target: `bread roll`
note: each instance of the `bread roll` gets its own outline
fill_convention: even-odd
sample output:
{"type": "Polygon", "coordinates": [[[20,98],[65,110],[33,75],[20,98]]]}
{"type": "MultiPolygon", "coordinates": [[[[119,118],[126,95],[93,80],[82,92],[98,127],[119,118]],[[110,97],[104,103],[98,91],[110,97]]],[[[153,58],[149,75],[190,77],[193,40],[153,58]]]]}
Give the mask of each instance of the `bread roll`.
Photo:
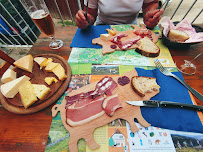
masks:
{"type": "Polygon", "coordinates": [[[170,40],[174,41],[179,43],[184,42],[188,39],[190,38],[187,33],[184,32],[179,30],[169,30],[168,37],[170,40]]]}

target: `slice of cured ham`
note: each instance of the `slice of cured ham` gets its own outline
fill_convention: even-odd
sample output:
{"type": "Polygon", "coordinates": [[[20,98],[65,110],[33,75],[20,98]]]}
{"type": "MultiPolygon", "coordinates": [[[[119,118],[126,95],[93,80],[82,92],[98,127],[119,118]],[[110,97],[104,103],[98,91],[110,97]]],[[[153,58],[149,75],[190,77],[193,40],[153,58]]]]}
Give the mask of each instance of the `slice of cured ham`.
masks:
{"type": "Polygon", "coordinates": [[[110,40],[110,41],[116,44],[118,44],[119,43],[121,38],[126,37],[128,35],[121,33],[116,34],[114,37],[113,36],[110,40]]]}
{"type": "Polygon", "coordinates": [[[94,99],[96,97],[100,95],[105,94],[108,96],[110,96],[114,94],[117,89],[118,85],[117,84],[113,79],[114,78],[106,76],[100,80],[97,84],[95,88],[95,90],[91,90],[91,91],[84,93],[77,94],[73,96],[66,96],[65,98],[67,101],[66,108],[76,102],[79,102],[80,100],[84,100],[84,98],[90,98],[94,99]]]}
{"type": "Polygon", "coordinates": [[[66,107],[66,112],[67,124],[71,125],[69,126],[74,126],[81,125],[90,121],[98,117],[99,117],[105,113],[103,108],[102,107],[103,102],[105,98],[105,94],[107,96],[111,96],[114,94],[118,87],[118,84],[114,81],[112,77],[109,77],[107,76],[103,78],[96,84],[95,90],[92,90],[88,92],[82,93],[77,94],[73,96],[66,96],[65,99],[67,100],[66,107]]]}
{"type": "Polygon", "coordinates": [[[114,78],[106,76],[100,80],[97,84],[96,86],[96,90],[97,94],[104,94],[104,93],[109,96],[113,95],[117,89],[118,85],[117,84],[113,79],[114,78]]]}
{"type": "Polygon", "coordinates": [[[115,95],[113,95],[105,99],[102,106],[106,114],[110,116],[113,116],[114,113],[117,109],[122,107],[122,105],[119,99],[117,94],[115,95]]]}
{"type": "Polygon", "coordinates": [[[146,36],[152,40],[153,42],[152,33],[150,30],[146,29],[137,29],[133,31],[135,32],[134,33],[137,35],[141,36],[143,38],[146,36]]]}
{"type": "Polygon", "coordinates": [[[136,44],[136,42],[137,42],[141,39],[141,35],[140,37],[139,35],[135,37],[127,40],[119,43],[118,45],[120,49],[125,50],[129,48],[134,44],[136,44]]]}
{"type": "Polygon", "coordinates": [[[96,97],[94,100],[82,101],[83,104],[78,105],[77,103],[73,104],[66,109],[66,113],[67,123],[68,124],[71,126],[76,126],[84,124],[103,115],[105,113],[102,107],[102,104],[105,98],[104,95],[103,95],[96,97]]]}

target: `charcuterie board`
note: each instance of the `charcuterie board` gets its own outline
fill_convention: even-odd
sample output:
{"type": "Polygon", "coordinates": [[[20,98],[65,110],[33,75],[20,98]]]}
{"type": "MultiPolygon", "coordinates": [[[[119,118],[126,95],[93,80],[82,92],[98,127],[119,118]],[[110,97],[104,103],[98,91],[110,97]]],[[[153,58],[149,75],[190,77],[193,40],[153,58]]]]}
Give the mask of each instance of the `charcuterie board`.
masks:
{"type": "MultiPolygon", "coordinates": [[[[115,44],[109,40],[110,41],[105,41],[103,40],[99,37],[94,39],[93,38],[92,43],[96,45],[97,44],[102,46],[102,53],[103,55],[114,52],[115,51],[120,51],[121,49],[119,47],[113,48],[110,46],[115,44]]],[[[136,37],[137,36],[134,32],[135,30],[139,30],[146,29],[145,25],[140,27],[136,25],[131,25],[132,28],[135,28],[133,29],[128,30],[124,31],[118,31],[115,29],[113,29],[113,30],[116,34],[121,33],[125,34],[126,35],[128,36],[126,37],[121,38],[122,43],[123,42],[131,39],[136,37]]],[[[152,40],[155,44],[158,40],[158,36],[152,31],[151,32],[152,40]]],[[[137,44],[133,44],[132,46],[127,49],[127,50],[131,49],[135,49],[139,46],[137,44]]],[[[110,35],[110,39],[114,36],[110,35]]]]}
{"type": "MultiPolygon", "coordinates": [[[[60,110],[61,118],[62,122],[64,126],[69,132],[70,133],[69,148],[70,152],[76,152],[77,150],[77,143],[79,139],[83,138],[91,149],[95,149],[99,147],[99,146],[95,141],[93,137],[93,133],[96,128],[100,127],[109,123],[117,119],[124,119],[130,124],[132,132],[135,132],[139,130],[136,125],[134,121],[135,117],[141,125],[145,127],[151,126],[150,125],[142,116],[141,112],[140,107],[135,107],[124,102],[126,101],[130,101],[147,100],[159,93],[159,91],[155,91],[150,93],[146,93],[145,97],[141,97],[136,93],[133,90],[130,83],[127,83],[129,84],[123,86],[119,85],[117,91],[114,93],[118,95],[118,96],[120,100],[123,107],[116,110],[113,116],[111,117],[106,114],[104,114],[101,116],[89,122],[82,125],[72,127],[66,123],[66,108],[65,110],[66,103],[66,99],[64,98],[61,104],[56,104],[52,109],[52,116],[55,117],[60,110]]],[[[82,93],[87,92],[95,89],[97,82],[90,84],[76,90],[67,95],[72,96],[84,92],[82,93]]],[[[133,70],[125,73],[124,75],[131,79],[133,76],[137,76],[137,72],[134,68],[133,70]]],[[[119,77],[118,76],[113,78],[116,83],[119,77]]]]}
{"type": "MultiPolygon", "coordinates": [[[[57,101],[57,100],[65,91],[68,87],[71,77],[71,69],[67,61],[63,58],[57,55],[53,54],[42,54],[37,56],[39,56],[39,57],[52,58],[53,62],[60,63],[63,67],[67,76],[66,80],[60,81],[60,80],[56,83],[52,83],[51,85],[47,85],[45,81],[45,77],[57,77],[53,74],[55,73],[45,71],[44,68],[40,70],[40,69],[39,65],[35,62],[33,64],[33,72],[31,73],[23,70],[16,67],[15,66],[13,70],[17,73],[17,77],[19,77],[23,75],[27,75],[32,79],[30,80],[32,84],[43,84],[50,88],[52,90],[51,91],[45,99],[41,101],[41,100],[36,101],[35,103],[26,109],[24,107],[21,101],[20,95],[19,93],[13,98],[7,98],[3,96],[1,92],[0,93],[0,99],[2,104],[4,108],[13,113],[18,114],[28,114],[36,112],[41,110],[47,107],[57,101]]],[[[32,56],[35,57],[37,57],[36,56],[32,56]]]]}

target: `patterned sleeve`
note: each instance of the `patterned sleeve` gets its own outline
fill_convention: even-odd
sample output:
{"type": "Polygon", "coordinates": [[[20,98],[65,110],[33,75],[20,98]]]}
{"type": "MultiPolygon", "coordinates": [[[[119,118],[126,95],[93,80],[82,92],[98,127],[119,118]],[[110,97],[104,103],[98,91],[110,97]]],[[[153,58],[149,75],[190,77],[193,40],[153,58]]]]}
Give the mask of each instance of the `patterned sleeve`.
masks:
{"type": "Polygon", "coordinates": [[[153,0],[144,0],[143,4],[144,3],[149,3],[155,1],[153,0]]]}
{"type": "MultiPolygon", "coordinates": [[[[89,0],[88,4],[89,2],[88,7],[94,9],[98,8],[98,0],[89,0]]],[[[87,5],[87,0],[84,0],[84,5],[87,5]]]]}

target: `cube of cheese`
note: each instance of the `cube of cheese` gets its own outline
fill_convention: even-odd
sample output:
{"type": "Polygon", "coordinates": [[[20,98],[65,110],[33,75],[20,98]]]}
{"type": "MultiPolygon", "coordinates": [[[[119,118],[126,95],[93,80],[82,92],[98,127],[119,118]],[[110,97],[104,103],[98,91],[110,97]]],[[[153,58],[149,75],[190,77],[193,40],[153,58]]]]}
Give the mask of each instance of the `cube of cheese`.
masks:
{"type": "Polygon", "coordinates": [[[46,71],[51,72],[52,72],[53,68],[54,68],[60,63],[49,62],[45,68],[46,71]]]}
{"type": "Polygon", "coordinates": [[[30,80],[30,78],[24,75],[25,76],[22,76],[16,79],[2,85],[1,86],[1,91],[3,95],[7,98],[12,98],[17,94],[19,90],[18,90],[21,85],[26,81],[30,80]]]}
{"type": "Polygon", "coordinates": [[[7,69],[3,75],[2,76],[1,81],[2,83],[6,83],[11,81],[15,79],[16,79],[16,72],[11,69],[7,69]]]}
{"type": "Polygon", "coordinates": [[[54,77],[46,77],[45,80],[45,82],[49,85],[53,84],[51,83],[53,82],[57,83],[59,81],[54,77]]]}
{"type": "Polygon", "coordinates": [[[59,80],[63,80],[68,77],[66,75],[65,72],[65,71],[61,64],[59,63],[52,71],[58,78],[59,80]]]}
{"type": "Polygon", "coordinates": [[[109,34],[101,34],[100,36],[100,40],[101,39],[105,41],[108,41],[110,38],[109,34]]]}
{"type": "Polygon", "coordinates": [[[30,81],[25,81],[19,88],[19,92],[21,99],[22,102],[25,108],[27,108],[33,104],[38,100],[34,92],[34,89],[30,81]]]}
{"type": "Polygon", "coordinates": [[[112,35],[112,36],[116,35],[116,32],[111,29],[107,29],[108,33],[112,35]]]}
{"type": "Polygon", "coordinates": [[[29,55],[23,57],[13,63],[13,64],[19,68],[32,73],[33,65],[33,59],[32,55],[29,54],[29,55]]]}
{"type": "Polygon", "coordinates": [[[44,100],[51,91],[52,90],[48,87],[44,85],[36,84],[32,84],[33,88],[34,88],[34,92],[38,99],[39,98],[40,100],[44,100]]]}

